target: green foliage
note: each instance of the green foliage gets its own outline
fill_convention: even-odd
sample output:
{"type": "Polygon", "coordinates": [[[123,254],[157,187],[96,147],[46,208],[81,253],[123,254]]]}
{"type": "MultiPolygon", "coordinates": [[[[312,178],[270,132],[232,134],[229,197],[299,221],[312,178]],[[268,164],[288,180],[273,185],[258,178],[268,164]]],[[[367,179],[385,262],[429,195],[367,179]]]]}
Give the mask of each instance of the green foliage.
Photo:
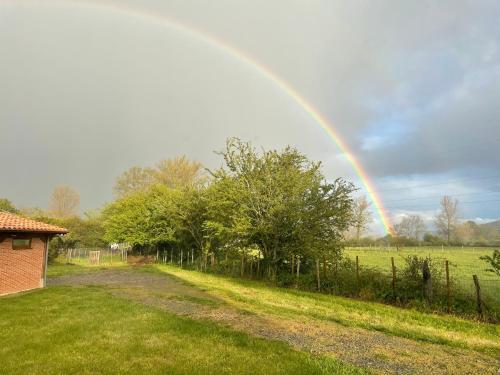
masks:
{"type": "Polygon", "coordinates": [[[4,211],[12,213],[17,213],[19,212],[15,206],[10,202],[10,200],[4,198],[0,198],[0,211],[4,211]]]}
{"type": "Polygon", "coordinates": [[[488,263],[488,264],[491,268],[486,269],[487,272],[495,273],[498,276],[500,276],[500,251],[495,249],[492,254],[492,256],[487,255],[483,256],[480,257],[480,259],[488,263]]]}
{"type": "Polygon", "coordinates": [[[400,299],[405,302],[412,300],[423,300],[423,267],[425,262],[427,262],[429,267],[432,283],[433,291],[436,296],[442,296],[445,288],[443,284],[443,267],[442,262],[436,262],[430,257],[420,257],[416,255],[409,255],[404,258],[405,262],[403,268],[399,270],[397,283],[398,289],[398,295],[400,299]]]}
{"type": "Polygon", "coordinates": [[[161,185],[154,185],[150,189],[133,193],[108,205],[103,211],[105,234],[104,239],[109,242],[125,242],[135,246],[156,246],[162,244],[170,244],[176,241],[175,235],[179,225],[177,211],[177,206],[181,197],[181,192],[161,185]]]}
{"type": "Polygon", "coordinates": [[[77,248],[88,248],[93,247],[97,248],[104,247],[108,244],[104,241],[104,229],[100,212],[86,212],[83,218],[77,216],[73,216],[65,218],[58,218],[43,216],[35,216],[34,219],[59,226],[67,229],[69,233],[63,236],[57,236],[52,239],[49,246],[49,253],[48,260],[51,262],[57,258],[62,249],[77,248]]]}
{"type": "Polygon", "coordinates": [[[259,153],[249,144],[233,138],[228,140],[225,150],[220,153],[225,162],[225,167],[213,172],[213,182],[208,191],[208,212],[209,219],[205,224],[209,233],[221,243],[231,246],[237,245],[245,247],[255,245],[260,249],[263,263],[269,267],[269,271],[275,273],[286,266],[286,262],[292,254],[310,259],[340,251],[343,234],[351,222],[353,201],[351,195],[354,187],[340,178],[331,183],[326,182],[320,171],[320,164],[311,162],[295,149],[288,147],[281,151],[263,151],[259,153]]]}
{"type": "Polygon", "coordinates": [[[287,267],[286,263],[293,254],[313,261],[318,256],[329,256],[340,251],[343,234],[351,222],[353,185],[341,179],[328,183],[320,172],[320,163],[313,163],[295,149],[288,147],[282,151],[263,151],[259,153],[249,144],[236,139],[229,139],[224,151],[220,153],[226,165],[213,172],[209,184],[171,188],[166,184],[158,184],[128,194],[107,206],[104,211],[105,240],[109,242],[126,242],[137,248],[180,252],[195,251],[197,260],[205,263],[209,254],[219,258],[239,259],[243,256],[258,259],[262,266],[266,267],[268,276],[273,277],[287,267]]]}

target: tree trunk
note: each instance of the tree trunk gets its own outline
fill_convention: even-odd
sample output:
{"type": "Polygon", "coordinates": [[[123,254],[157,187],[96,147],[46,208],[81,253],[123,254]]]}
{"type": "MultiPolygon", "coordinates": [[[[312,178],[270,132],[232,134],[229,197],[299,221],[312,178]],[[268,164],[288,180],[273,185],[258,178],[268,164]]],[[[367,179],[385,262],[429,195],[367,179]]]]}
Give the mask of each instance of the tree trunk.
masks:
{"type": "Polygon", "coordinates": [[[323,278],[325,281],[327,274],[327,269],[326,256],[323,256],[323,278]]]}
{"type": "Polygon", "coordinates": [[[296,280],[296,287],[297,289],[299,284],[300,270],[300,259],[301,258],[297,257],[297,263],[296,280]]]}
{"type": "Polygon", "coordinates": [[[244,255],[242,255],[241,258],[241,263],[240,276],[243,277],[244,275],[244,255]]]}
{"type": "Polygon", "coordinates": [[[317,286],[317,290],[320,291],[321,289],[320,272],[320,264],[319,259],[316,259],[316,270],[317,286]]]}

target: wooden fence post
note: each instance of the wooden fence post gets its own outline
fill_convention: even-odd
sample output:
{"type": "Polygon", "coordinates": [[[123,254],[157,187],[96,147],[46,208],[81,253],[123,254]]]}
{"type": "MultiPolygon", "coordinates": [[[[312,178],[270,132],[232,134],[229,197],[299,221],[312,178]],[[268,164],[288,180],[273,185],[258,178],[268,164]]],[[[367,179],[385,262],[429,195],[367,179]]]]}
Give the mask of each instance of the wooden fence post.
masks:
{"type": "Polygon", "coordinates": [[[259,249],[258,254],[256,270],[256,277],[259,278],[260,276],[260,265],[261,253],[259,249]]]}
{"type": "Polygon", "coordinates": [[[396,299],[396,270],[395,266],[394,257],[391,257],[392,275],[392,286],[394,299],[396,299]]]}
{"type": "Polygon", "coordinates": [[[297,263],[296,280],[296,287],[297,289],[299,284],[300,268],[300,257],[297,256],[297,263]]]}
{"type": "Polygon", "coordinates": [[[476,293],[477,310],[479,318],[482,318],[483,314],[482,307],[480,290],[480,286],[479,281],[477,275],[473,275],[473,279],[475,287],[476,293]]]}
{"type": "Polygon", "coordinates": [[[447,312],[450,313],[451,313],[451,293],[450,288],[449,269],[449,264],[448,260],[445,260],[445,268],[446,278],[447,298],[447,312]]]}
{"type": "Polygon", "coordinates": [[[323,279],[326,280],[327,273],[327,269],[326,256],[323,256],[323,279]]]}
{"type": "Polygon", "coordinates": [[[356,278],[357,286],[358,290],[360,286],[359,273],[359,257],[360,256],[356,255],[356,278]]]}
{"type": "Polygon", "coordinates": [[[319,259],[316,259],[316,270],[317,286],[317,290],[320,291],[321,289],[320,272],[320,268],[319,259]]]}
{"type": "Polygon", "coordinates": [[[240,276],[243,277],[244,275],[244,265],[245,267],[244,260],[244,256],[242,253],[241,259],[241,263],[240,276]]]}
{"type": "Polygon", "coordinates": [[[180,266],[182,269],[183,265],[183,251],[181,248],[180,259],[180,266]]]}
{"type": "Polygon", "coordinates": [[[428,263],[428,259],[424,260],[422,272],[423,276],[423,292],[424,296],[429,303],[433,302],[432,301],[432,282],[430,269],[428,263]]]}
{"type": "Polygon", "coordinates": [[[295,261],[295,257],[292,253],[291,258],[291,269],[292,277],[294,273],[295,261]]]}

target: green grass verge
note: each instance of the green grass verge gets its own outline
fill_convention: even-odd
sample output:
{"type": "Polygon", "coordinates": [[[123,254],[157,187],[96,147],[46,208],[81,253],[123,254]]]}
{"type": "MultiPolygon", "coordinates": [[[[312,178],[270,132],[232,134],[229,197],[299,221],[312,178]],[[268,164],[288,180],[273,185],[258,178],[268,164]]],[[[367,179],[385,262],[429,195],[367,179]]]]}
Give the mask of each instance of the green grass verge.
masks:
{"type": "Polygon", "coordinates": [[[210,322],[192,320],[176,316],[110,295],[105,289],[97,287],[50,287],[46,289],[0,299],[0,374],[7,374],[115,374],[264,374],[358,374],[364,371],[323,356],[315,356],[294,350],[284,343],[255,338],[220,326],[210,322]]]}
{"type": "Polygon", "coordinates": [[[91,265],[80,263],[65,263],[64,260],[60,260],[49,263],[47,270],[47,277],[58,277],[67,275],[84,274],[111,268],[115,269],[120,268],[125,268],[130,267],[126,264],[117,262],[111,265],[91,265]]]}
{"type": "Polygon", "coordinates": [[[358,327],[415,340],[471,349],[494,355],[500,355],[500,326],[463,319],[457,317],[423,313],[418,311],[398,308],[377,303],[365,302],[347,298],[273,287],[262,282],[238,279],[186,270],[166,265],[153,265],[144,269],[153,272],[162,272],[170,274],[184,281],[220,298],[225,302],[240,309],[256,313],[265,313],[287,318],[306,317],[335,322],[348,327],[358,327]]]}

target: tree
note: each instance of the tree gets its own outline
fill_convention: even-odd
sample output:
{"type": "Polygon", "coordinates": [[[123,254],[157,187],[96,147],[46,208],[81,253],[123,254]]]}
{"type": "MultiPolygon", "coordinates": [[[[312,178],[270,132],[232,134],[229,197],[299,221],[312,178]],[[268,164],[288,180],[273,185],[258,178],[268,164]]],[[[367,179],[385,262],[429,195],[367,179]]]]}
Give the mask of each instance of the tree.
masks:
{"type": "Polygon", "coordinates": [[[368,224],[372,222],[373,218],[370,209],[371,203],[367,200],[366,196],[363,195],[354,200],[353,209],[353,222],[352,227],[356,240],[359,241],[362,235],[366,231],[368,224]]]}
{"type": "Polygon", "coordinates": [[[160,161],[156,166],[155,173],[155,178],[156,182],[167,186],[174,189],[194,187],[203,183],[205,178],[202,164],[195,161],[190,161],[184,156],[173,158],[160,161]]]}
{"type": "Polygon", "coordinates": [[[143,168],[135,166],[122,173],[116,180],[115,185],[113,189],[115,194],[119,198],[121,198],[127,195],[127,194],[143,190],[149,187],[153,184],[155,180],[154,176],[155,172],[150,168],[143,168]]]}
{"type": "Polygon", "coordinates": [[[155,171],[162,171],[164,177],[146,188],[130,192],[105,207],[103,214],[106,242],[126,242],[138,249],[148,249],[177,251],[179,255],[189,253],[204,265],[209,254],[223,262],[241,261],[241,273],[245,270],[244,263],[249,260],[251,268],[255,260],[261,276],[262,270],[267,269],[267,275],[273,279],[282,269],[289,274],[291,258],[301,257],[301,270],[305,270],[318,260],[340,254],[344,234],[352,221],[353,185],[341,179],[328,183],[320,170],[320,163],[312,162],[294,148],[288,147],[281,151],[274,150],[258,152],[248,143],[232,138],[227,141],[226,147],[220,154],[224,159],[224,166],[212,172],[209,184],[202,183],[198,176],[201,166],[181,158],[158,166],[155,171]]]}
{"type": "Polygon", "coordinates": [[[46,211],[39,207],[21,207],[19,210],[20,214],[21,214],[27,217],[36,218],[43,218],[48,216],[48,214],[46,211]]]}
{"type": "Polygon", "coordinates": [[[479,232],[478,225],[473,221],[469,220],[457,226],[456,231],[455,231],[458,238],[463,244],[468,244],[473,241],[476,236],[477,236],[479,232]]]}
{"type": "Polygon", "coordinates": [[[148,167],[144,168],[135,166],[124,172],[117,178],[113,189],[116,197],[121,198],[129,194],[148,189],[157,184],[164,185],[170,188],[175,189],[195,188],[203,185],[206,180],[206,176],[202,164],[195,161],[190,161],[184,156],[171,159],[166,159],[161,161],[153,168],[148,167]]]}
{"type": "Polygon", "coordinates": [[[68,186],[59,186],[54,189],[51,200],[49,204],[49,210],[51,215],[57,218],[65,218],[77,215],[77,211],[80,203],[80,197],[78,192],[72,188],[68,186]]]}
{"type": "Polygon", "coordinates": [[[202,252],[205,246],[206,236],[204,224],[207,219],[207,197],[206,190],[201,188],[191,188],[185,190],[179,198],[177,205],[176,214],[179,225],[179,230],[178,235],[181,241],[187,249],[196,249],[200,252],[202,252]]]}
{"type": "Polygon", "coordinates": [[[345,231],[351,223],[353,185],[339,178],[332,183],[327,183],[320,171],[320,164],[311,162],[294,148],[288,147],[281,151],[263,151],[259,153],[248,143],[233,138],[228,140],[225,150],[219,154],[224,158],[226,166],[212,173],[213,181],[209,189],[207,231],[220,241],[228,243],[232,247],[251,248],[256,245],[262,254],[262,260],[268,267],[268,276],[275,276],[293,254],[310,259],[340,251],[340,244],[345,231]]]}
{"type": "Polygon", "coordinates": [[[115,242],[119,243],[124,242],[134,245],[144,246],[150,244],[151,240],[146,230],[148,224],[149,214],[147,207],[147,193],[144,191],[137,191],[115,201],[104,208],[103,213],[103,223],[105,230],[104,239],[109,243],[115,242]]]}
{"type": "Polygon", "coordinates": [[[426,229],[425,223],[421,216],[417,215],[405,215],[401,220],[399,224],[396,225],[396,231],[399,236],[409,238],[417,241],[421,239],[426,229]]]}
{"type": "Polygon", "coordinates": [[[102,222],[102,218],[99,212],[85,212],[82,218],[78,216],[72,216],[64,218],[58,218],[42,216],[36,216],[37,220],[62,227],[68,229],[69,233],[62,237],[58,236],[54,237],[51,241],[49,249],[50,249],[49,260],[54,260],[58,255],[61,249],[81,247],[86,248],[101,248],[106,246],[104,239],[104,230],[102,222]]]}
{"type": "Polygon", "coordinates": [[[439,234],[445,238],[448,244],[450,243],[453,234],[457,226],[458,222],[458,200],[452,198],[448,196],[444,196],[441,200],[441,211],[436,215],[435,220],[435,224],[438,230],[439,234]]]}
{"type": "Polygon", "coordinates": [[[1,200],[0,198],[0,211],[4,211],[12,213],[17,213],[19,212],[16,208],[10,201],[10,200],[2,198],[1,200]]]}
{"type": "Polygon", "coordinates": [[[177,207],[182,192],[160,185],[154,185],[150,189],[129,194],[123,198],[116,201],[106,206],[103,212],[105,233],[104,238],[107,242],[126,242],[133,246],[148,247],[175,243],[178,230],[177,207]]]}

